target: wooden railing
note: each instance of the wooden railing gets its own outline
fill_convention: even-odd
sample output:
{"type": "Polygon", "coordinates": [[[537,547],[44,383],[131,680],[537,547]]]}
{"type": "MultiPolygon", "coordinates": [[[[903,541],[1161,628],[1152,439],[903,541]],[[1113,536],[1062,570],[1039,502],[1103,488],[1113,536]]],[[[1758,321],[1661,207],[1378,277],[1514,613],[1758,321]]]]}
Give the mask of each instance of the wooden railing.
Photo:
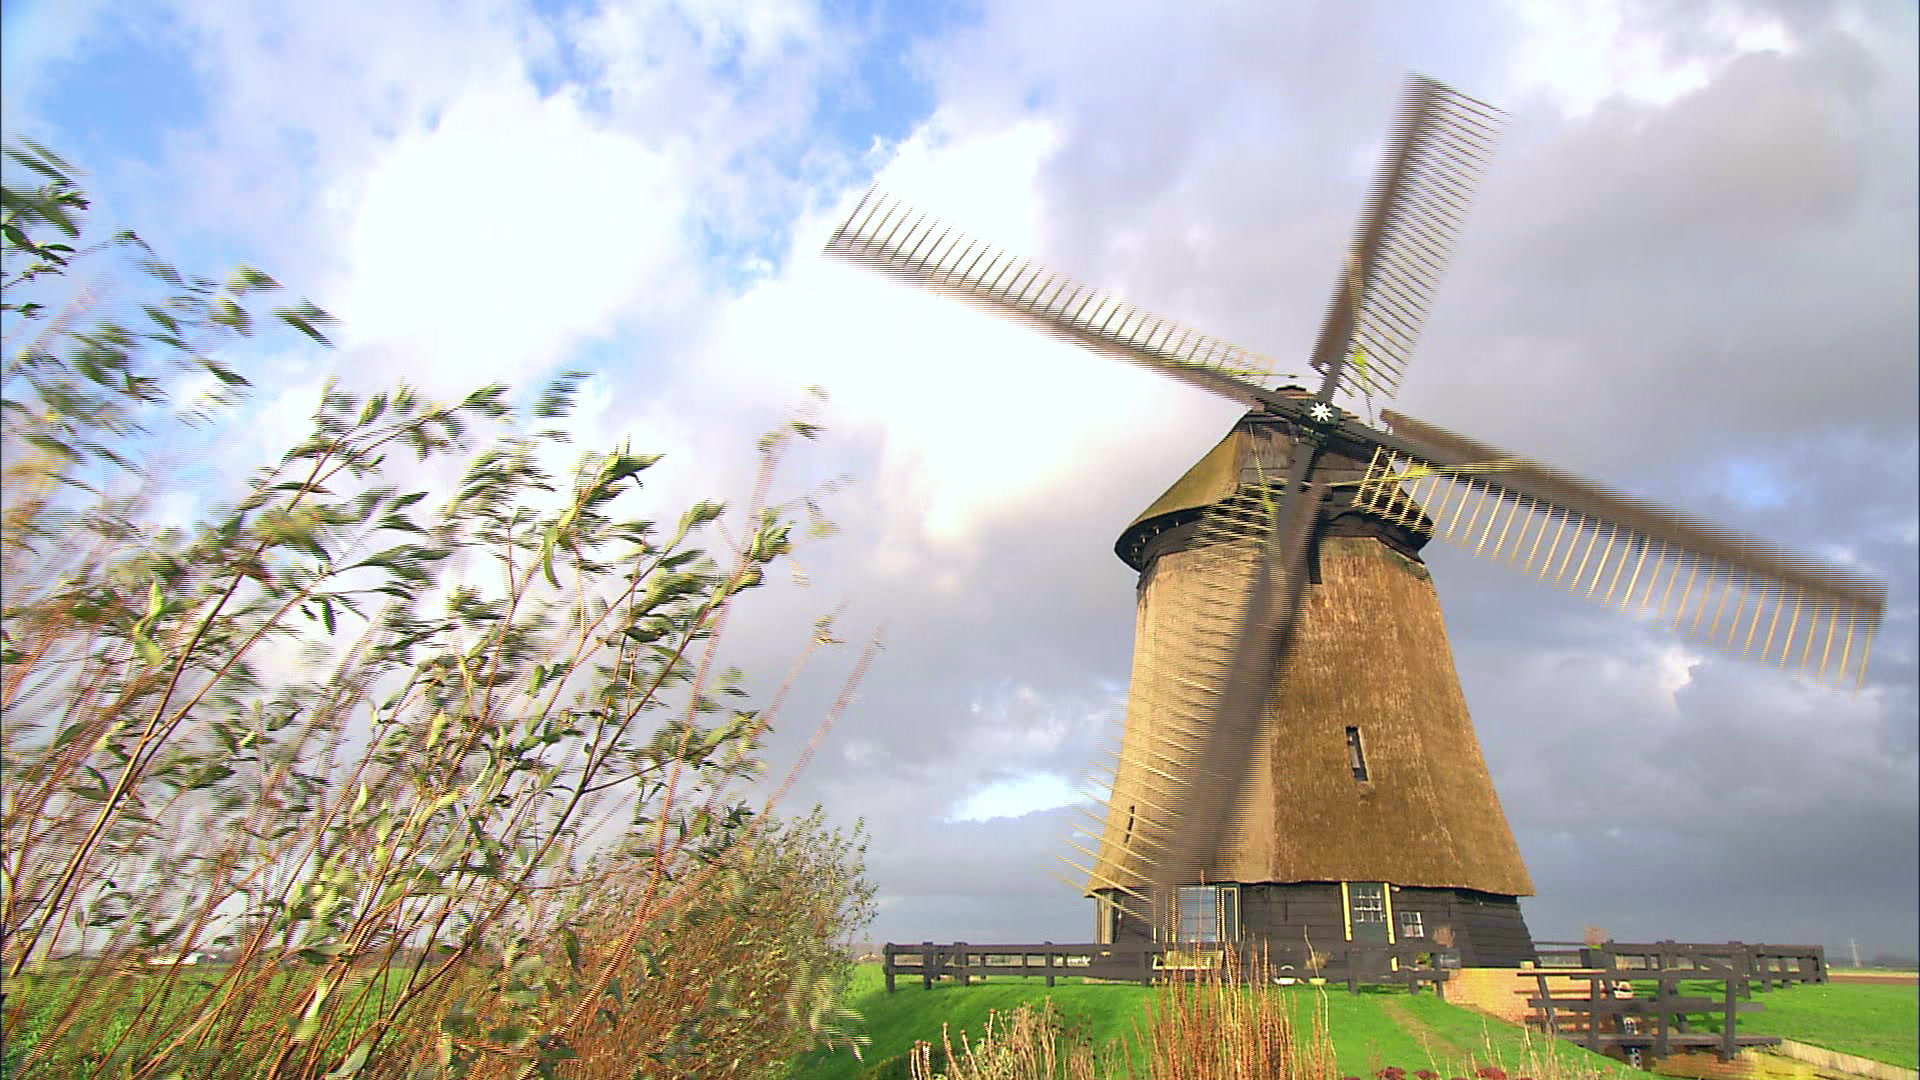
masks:
{"type": "Polygon", "coordinates": [[[1736,971],[1764,991],[1794,984],[1825,984],[1828,980],[1828,969],[1823,946],[1814,946],[1741,943],[1705,944],[1666,941],[1647,943],[1624,943],[1608,941],[1601,950],[1612,959],[1611,967],[1630,972],[1638,970],[1681,971],[1704,964],[1719,966],[1731,964],[1736,971]]]}
{"type": "Polygon", "coordinates": [[[1624,972],[1535,969],[1539,995],[1527,1000],[1538,1011],[1545,1031],[1596,1051],[1611,1049],[1647,1051],[1657,1060],[1680,1048],[1716,1049],[1729,1062],[1744,1047],[1778,1045],[1780,1036],[1738,1034],[1737,1018],[1740,1013],[1761,1011],[1764,1005],[1739,1000],[1747,981],[1725,964],[1715,971],[1710,961],[1702,966],[1668,971],[1634,972],[1657,983],[1653,997],[1615,998],[1611,989],[1624,972]],[[1681,995],[1678,985],[1683,980],[1712,980],[1724,982],[1725,992],[1720,998],[1681,995]],[[1584,997],[1553,996],[1547,980],[1552,977],[1585,978],[1590,985],[1584,997]],[[1721,1032],[1691,1032],[1687,1015],[1720,1012],[1721,1032]]]}
{"type": "Polygon", "coordinates": [[[1683,970],[1703,962],[1724,965],[1730,963],[1761,991],[1796,984],[1824,984],[1829,978],[1823,946],[1812,946],[1739,943],[1682,943],[1669,940],[1649,943],[1625,943],[1610,941],[1597,945],[1563,942],[1536,942],[1537,967],[1551,970],[1563,968],[1599,968],[1630,973],[1657,970],[1683,970]]]}
{"type": "Polygon", "coordinates": [[[1262,967],[1269,978],[1321,978],[1330,983],[1343,983],[1355,994],[1363,984],[1396,983],[1418,992],[1421,985],[1437,985],[1449,978],[1449,970],[1417,965],[1417,959],[1432,952],[1431,946],[1341,944],[1310,955],[1305,949],[1270,948],[1264,955],[1242,954],[1237,973],[1223,972],[1224,953],[1217,948],[1169,947],[1159,943],[1083,944],[984,944],[924,942],[917,944],[886,943],[883,949],[883,971],[888,992],[896,989],[896,976],[918,977],[928,990],[936,979],[952,976],[964,987],[974,978],[996,975],[1044,977],[1049,987],[1061,976],[1133,982],[1144,985],[1214,973],[1243,980],[1259,977],[1262,967]]]}

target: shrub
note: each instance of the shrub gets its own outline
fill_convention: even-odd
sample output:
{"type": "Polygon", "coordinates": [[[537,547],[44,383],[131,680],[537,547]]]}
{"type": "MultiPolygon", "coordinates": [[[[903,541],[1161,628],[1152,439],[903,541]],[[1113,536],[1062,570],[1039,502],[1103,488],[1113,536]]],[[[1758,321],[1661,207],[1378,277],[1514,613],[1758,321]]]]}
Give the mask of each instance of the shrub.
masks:
{"type": "MultiPolygon", "coordinates": [[[[5,796],[0,815],[0,958],[15,979],[54,956],[83,955],[79,970],[10,982],[4,1006],[9,1076],[484,1077],[748,1071],[809,1035],[838,1036],[845,1016],[823,991],[845,964],[831,945],[869,906],[854,848],[814,817],[783,826],[742,794],[775,711],[746,708],[739,674],[714,663],[729,614],[795,546],[793,513],[814,495],[772,505],[764,496],[781,455],[818,428],[802,417],[762,439],[760,485],[744,508],[699,500],[667,528],[633,507],[655,457],[622,447],[584,455],[569,475],[544,464],[583,375],[564,374],[529,403],[491,385],[447,405],[403,387],[363,397],[330,386],[305,437],[186,531],[158,529],[147,510],[170,425],[205,422],[246,393],[247,380],[217,357],[261,323],[249,306],[277,284],[247,268],[220,285],[157,262],[133,233],[79,245],[85,200],[64,161],[24,142],[7,152],[39,185],[5,189],[5,313],[13,328],[39,327],[5,369],[3,561],[5,796]],[[131,320],[102,305],[115,294],[56,295],[80,259],[135,257],[117,283],[131,320]],[[168,393],[190,375],[217,387],[210,402],[169,410],[168,393]],[[143,960],[201,951],[228,956],[217,968],[147,967],[143,960]],[[735,518],[723,559],[699,546],[725,515],[735,518]],[[798,916],[774,917],[785,897],[799,898],[798,916]]],[[[324,312],[302,303],[276,311],[277,320],[323,344],[324,312]]],[[[833,644],[824,621],[805,652],[833,644]]]]}

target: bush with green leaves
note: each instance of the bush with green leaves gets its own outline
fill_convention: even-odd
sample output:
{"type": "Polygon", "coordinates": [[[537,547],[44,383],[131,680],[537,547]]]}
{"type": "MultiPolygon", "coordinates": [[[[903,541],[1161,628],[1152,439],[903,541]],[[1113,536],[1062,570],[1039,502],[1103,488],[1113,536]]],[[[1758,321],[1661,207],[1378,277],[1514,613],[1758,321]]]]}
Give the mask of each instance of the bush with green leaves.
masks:
{"type": "MultiPolygon", "coordinates": [[[[249,268],[222,284],[178,274],[129,232],[83,244],[85,199],[65,162],[24,141],[6,151],[27,184],[5,183],[4,568],[4,806],[0,808],[0,904],[9,1076],[287,1077],[598,1076],[611,1048],[624,1076],[681,1075],[694,1060],[725,1066],[706,1075],[756,1075],[797,1038],[846,1036],[830,987],[844,962],[833,949],[871,909],[855,849],[816,818],[771,826],[771,801],[746,797],[776,706],[755,710],[717,652],[728,617],[797,544],[797,507],[815,508],[816,492],[776,503],[768,495],[781,455],[819,429],[802,417],[764,437],[755,495],[737,511],[703,500],[660,522],[637,510],[657,456],[622,448],[584,455],[570,474],[545,465],[583,376],[564,374],[528,404],[496,385],[444,404],[405,388],[362,396],[330,385],[313,414],[313,431],[187,530],[157,528],[149,508],[170,426],[228,417],[247,389],[232,350],[274,320],[324,344],[325,313],[303,302],[262,317],[253,306],[277,285],[249,268]],[[680,964],[695,925],[753,931],[757,959],[718,972],[680,964]],[[105,262],[116,293],[70,287],[88,260],[105,262]],[[797,876],[805,918],[770,918],[797,876]],[[168,963],[199,951],[222,958],[210,968],[168,963]],[[214,392],[189,405],[171,396],[196,383],[214,392]],[[659,993],[676,977],[698,992],[659,993]]],[[[803,660],[836,643],[825,619],[802,647],[803,660]]]]}

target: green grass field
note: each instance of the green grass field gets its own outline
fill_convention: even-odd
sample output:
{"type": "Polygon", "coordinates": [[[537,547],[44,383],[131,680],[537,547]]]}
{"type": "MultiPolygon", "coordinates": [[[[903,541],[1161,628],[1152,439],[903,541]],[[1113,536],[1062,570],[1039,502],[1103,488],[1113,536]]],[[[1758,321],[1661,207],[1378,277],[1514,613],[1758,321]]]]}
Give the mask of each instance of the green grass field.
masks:
{"type": "MultiPolygon", "coordinates": [[[[879,964],[860,965],[848,1002],[866,1020],[863,1029],[872,1040],[861,1062],[845,1051],[808,1053],[795,1061],[791,1076],[828,1080],[853,1080],[867,1066],[908,1051],[917,1039],[939,1043],[944,1022],[957,1049],[961,1032],[978,1039],[990,1011],[1010,1012],[1019,1005],[1050,997],[1070,1025],[1081,1025],[1095,1045],[1109,1045],[1134,1033],[1156,991],[1135,985],[1060,979],[1051,990],[1037,978],[997,977],[963,988],[949,981],[925,991],[915,980],[901,979],[896,993],[886,994],[879,964]]],[[[1432,1067],[1444,1077],[1471,1076],[1474,1067],[1491,1064],[1513,1070],[1527,1061],[1529,1052],[1630,1077],[1647,1075],[1571,1045],[1550,1043],[1521,1029],[1442,1002],[1430,992],[1415,996],[1396,989],[1374,988],[1355,996],[1342,989],[1297,988],[1268,990],[1293,998],[1296,1035],[1303,1038],[1310,1029],[1312,1010],[1324,1004],[1339,1066],[1346,1075],[1369,1076],[1377,1069],[1395,1064],[1409,1071],[1432,1067]]]]}
{"type": "MultiPolygon", "coordinates": [[[[0,1048],[0,1077],[11,1076],[45,1032],[52,1017],[63,1009],[87,976],[68,973],[42,973],[6,980],[2,988],[9,1003],[23,1003],[17,1030],[8,1031],[5,1046],[0,1048]]],[[[369,1022],[377,1015],[384,1000],[402,980],[399,972],[371,972],[352,975],[338,993],[359,997],[363,989],[370,989],[341,1028],[328,1040],[328,1054],[344,1055],[369,1022]]],[[[279,1006],[312,981],[311,971],[292,970],[278,975],[252,994],[254,1003],[248,1023],[280,1028],[285,1022],[279,1006]]],[[[102,1047],[114,1044],[125,1033],[139,1004],[132,991],[137,984],[129,979],[126,995],[103,1015],[98,1004],[80,1019],[78,1027],[89,1033],[88,1043],[102,1047]]],[[[222,968],[214,964],[181,969],[164,1012],[177,1015],[216,987],[222,968]]],[[[64,1055],[46,1067],[55,1074],[66,1067],[64,1055]]]]}
{"type": "MultiPolygon", "coordinates": [[[[1041,979],[998,976],[963,989],[950,981],[924,991],[915,979],[901,978],[897,993],[885,994],[880,964],[859,966],[848,1002],[865,1019],[862,1029],[872,1040],[861,1062],[845,1051],[806,1054],[794,1062],[791,1077],[853,1080],[869,1065],[908,1051],[916,1040],[940,1041],[942,1023],[949,1025],[957,1048],[961,1031],[977,1040],[991,1011],[1005,1012],[1050,997],[1069,1026],[1083,1032],[1095,1046],[1111,1046],[1134,1035],[1157,991],[1125,983],[1089,983],[1065,977],[1049,990],[1041,979]]],[[[1340,987],[1269,989],[1292,999],[1297,1034],[1307,1034],[1313,1010],[1324,1007],[1343,1075],[1367,1077],[1381,1067],[1434,1068],[1442,1077],[1471,1076],[1476,1065],[1499,1065],[1519,1077],[1530,1055],[1550,1054],[1563,1063],[1611,1070],[1623,1078],[1645,1075],[1565,1043],[1557,1043],[1444,1002],[1430,993],[1414,995],[1380,986],[1352,996],[1340,987]]],[[[1834,984],[1791,987],[1753,995],[1765,1010],[1741,1016],[1742,1030],[1775,1035],[1912,1069],[1919,1057],[1920,990],[1900,985],[1834,984]]],[[[24,1031],[11,1032],[6,1055],[12,1065],[36,1035],[30,1009],[24,1031]]],[[[64,983],[64,976],[8,981],[9,997],[64,983]]],[[[1719,983],[1682,983],[1684,993],[1718,997],[1719,983]]],[[[1718,1030],[1716,1017],[1695,1017],[1697,1030],[1718,1030]]],[[[188,978],[181,988],[190,996],[200,978],[188,978]]],[[[1637,993],[1651,995],[1652,983],[1636,983],[1637,993]]]]}
{"type": "MultiPolygon", "coordinates": [[[[1912,986],[1833,983],[1825,985],[1800,985],[1754,994],[1752,1000],[1765,1006],[1761,1012],[1739,1016],[1739,1030],[1756,1034],[1777,1035],[1814,1046],[1852,1054],[1907,1068],[1920,1068],[1920,991],[1912,986]]],[[[1725,991],[1719,982],[1681,982],[1681,992],[1718,997],[1725,991]]],[[[1704,1016],[1693,1019],[1700,1030],[1720,1031],[1719,1017],[1704,1016]]],[[[1636,995],[1652,995],[1654,983],[1635,981],[1636,995]]]]}

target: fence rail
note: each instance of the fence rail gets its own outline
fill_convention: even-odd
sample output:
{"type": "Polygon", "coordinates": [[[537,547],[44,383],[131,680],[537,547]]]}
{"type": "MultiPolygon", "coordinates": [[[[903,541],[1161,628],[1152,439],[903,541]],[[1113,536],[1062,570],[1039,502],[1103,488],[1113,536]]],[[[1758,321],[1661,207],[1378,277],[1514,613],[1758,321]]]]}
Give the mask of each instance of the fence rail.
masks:
{"type": "Polygon", "coordinates": [[[964,987],[974,978],[996,975],[1044,977],[1049,987],[1061,976],[1135,982],[1145,985],[1213,973],[1248,980],[1256,976],[1256,967],[1264,961],[1269,978],[1323,978],[1329,983],[1345,983],[1350,992],[1358,993],[1361,984],[1390,983],[1405,985],[1416,994],[1423,984],[1437,986],[1449,977],[1449,970],[1421,965],[1419,961],[1434,954],[1430,946],[1342,944],[1309,954],[1305,949],[1270,948],[1264,955],[1242,954],[1238,973],[1224,972],[1224,952],[1217,948],[1182,948],[1147,942],[1112,944],[970,944],[965,942],[904,944],[888,942],[883,949],[883,969],[888,993],[896,990],[896,975],[917,976],[928,990],[936,979],[952,976],[964,987]]]}
{"type": "Polygon", "coordinates": [[[1763,1010],[1764,1005],[1738,1000],[1750,994],[1748,973],[1733,956],[1723,959],[1696,953],[1684,967],[1639,969],[1601,968],[1575,971],[1534,968],[1538,996],[1527,998],[1546,1032],[1592,1049],[1649,1050],[1654,1058],[1663,1058],[1677,1048],[1711,1048],[1730,1061],[1744,1047],[1778,1045],[1779,1036],[1740,1035],[1737,1030],[1738,1014],[1763,1010]],[[1627,973],[1656,982],[1653,998],[1619,998],[1612,990],[1627,973]],[[1680,981],[1720,981],[1725,989],[1721,998],[1681,995],[1680,981]],[[1589,986],[1584,996],[1555,996],[1547,980],[1551,977],[1585,979],[1589,986]],[[1721,1012],[1720,1033],[1690,1032],[1687,1014],[1721,1012]]]}
{"type": "MultiPolygon", "coordinates": [[[[1718,978],[1706,973],[1708,964],[1716,970],[1730,963],[1741,976],[1764,992],[1778,986],[1828,983],[1829,973],[1823,946],[1731,942],[1721,943],[1685,943],[1667,940],[1648,943],[1603,942],[1600,946],[1569,942],[1535,942],[1537,968],[1607,969],[1633,977],[1652,977],[1646,972],[1697,970],[1702,978],[1718,978]]],[[[1742,996],[1751,995],[1751,984],[1742,996]]]]}

